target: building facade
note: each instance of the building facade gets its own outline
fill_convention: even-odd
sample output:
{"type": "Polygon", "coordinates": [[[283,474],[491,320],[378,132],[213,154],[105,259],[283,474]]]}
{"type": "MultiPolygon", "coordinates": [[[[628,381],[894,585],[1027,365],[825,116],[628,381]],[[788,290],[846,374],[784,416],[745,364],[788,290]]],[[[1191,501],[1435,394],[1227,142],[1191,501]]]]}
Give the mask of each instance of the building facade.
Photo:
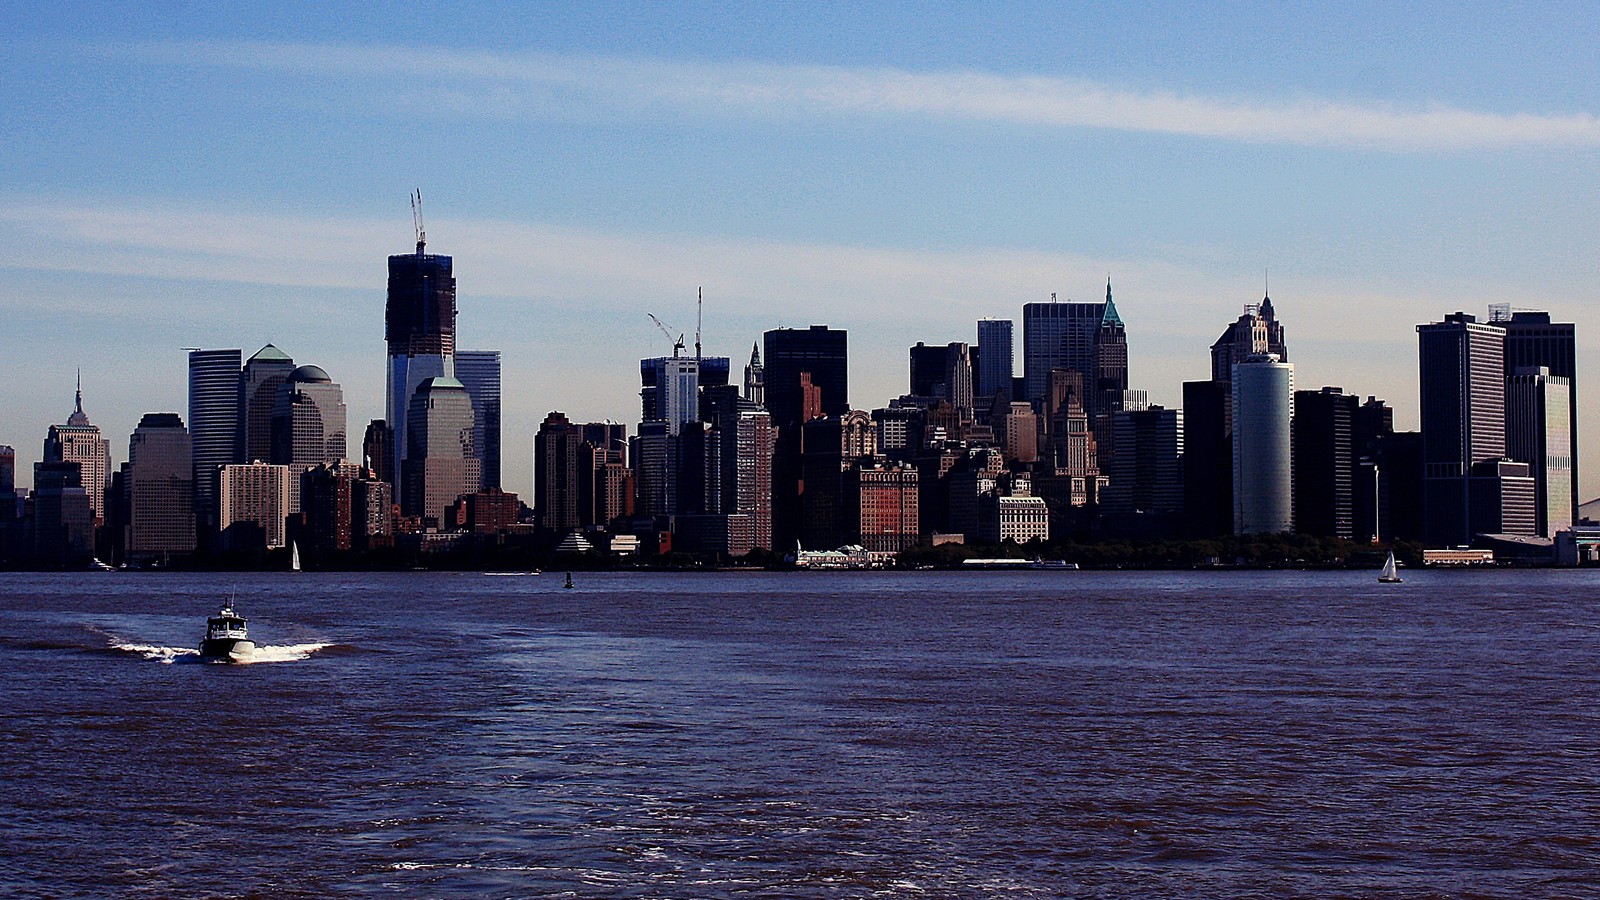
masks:
{"type": "Polygon", "coordinates": [[[455,376],[466,388],[474,409],[474,446],[478,454],[482,490],[499,489],[501,485],[501,353],[496,350],[458,350],[454,357],[455,376]]]}
{"type": "Polygon", "coordinates": [[[410,486],[403,463],[409,457],[412,431],[409,420],[415,396],[426,381],[443,378],[455,383],[454,364],[456,333],[456,288],[452,257],[425,253],[425,241],[420,235],[414,253],[389,256],[385,325],[387,352],[385,420],[391,431],[390,449],[394,455],[389,468],[397,477],[397,489],[402,505],[412,509],[431,505],[426,501],[412,502],[406,495],[410,486]]]}
{"type": "Polygon", "coordinates": [[[1483,500],[1473,501],[1472,468],[1480,463],[1498,461],[1505,457],[1505,331],[1459,311],[1436,323],[1419,325],[1419,375],[1424,474],[1424,537],[1431,546],[1446,548],[1469,544],[1475,533],[1484,531],[1472,513],[1484,511],[1483,500]]]}
{"type": "Polygon", "coordinates": [[[81,385],[75,396],[75,409],[64,425],[50,425],[43,449],[43,462],[48,463],[66,462],[79,464],[80,470],[80,486],[88,497],[93,525],[100,525],[105,519],[105,493],[111,472],[109,441],[103,438],[99,428],[91,423],[83,409],[81,385]]]}
{"type": "Polygon", "coordinates": [[[402,512],[408,516],[422,517],[425,526],[445,527],[448,509],[464,494],[474,492],[478,482],[477,459],[472,446],[474,428],[472,404],[464,386],[454,378],[433,377],[418,385],[406,413],[407,451],[402,468],[404,487],[401,498],[402,512]]]}
{"type": "Polygon", "coordinates": [[[238,349],[196,349],[188,352],[188,417],[192,446],[192,477],[195,491],[194,508],[197,519],[197,530],[203,544],[220,531],[218,496],[220,470],[223,466],[243,461],[240,442],[242,435],[240,415],[243,408],[242,351],[238,349]]]}
{"type": "Polygon", "coordinates": [[[1297,532],[1349,540],[1355,537],[1355,481],[1357,457],[1354,432],[1360,397],[1344,394],[1339,387],[1325,387],[1318,391],[1299,391],[1295,393],[1293,427],[1294,523],[1297,532]]]}
{"type": "Polygon", "coordinates": [[[1231,388],[1233,416],[1232,444],[1233,452],[1234,534],[1271,534],[1294,531],[1291,424],[1294,415],[1293,366],[1270,354],[1260,354],[1247,358],[1234,367],[1231,388]]]}
{"type": "Polygon", "coordinates": [[[1014,336],[1012,319],[984,319],[977,322],[978,370],[976,381],[976,402],[979,407],[989,407],[998,395],[1007,401],[1012,399],[1012,383],[1014,371],[1014,336]]]}
{"type": "Polygon", "coordinates": [[[196,547],[193,508],[193,479],[191,438],[180,416],[175,413],[147,413],[130,437],[128,457],[122,476],[125,532],[122,542],[126,559],[135,563],[162,563],[192,553],[196,547]]]}
{"type": "Polygon", "coordinates": [[[1506,453],[1511,459],[1527,463],[1535,483],[1535,534],[1553,539],[1556,531],[1570,526],[1574,522],[1572,500],[1576,496],[1571,415],[1572,386],[1569,379],[1551,374],[1547,366],[1519,368],[1507,381],[1506,453]]]}
{"type": "Polygon", "coordinates": [[[290,468],[285,465],[271,464],[259,461],[247,464],[225,464],[218,473],[219,530],[223,549],[237,551],[256,549],[274,549],[286,546],[286,521],[290,511],[290,468]]]}

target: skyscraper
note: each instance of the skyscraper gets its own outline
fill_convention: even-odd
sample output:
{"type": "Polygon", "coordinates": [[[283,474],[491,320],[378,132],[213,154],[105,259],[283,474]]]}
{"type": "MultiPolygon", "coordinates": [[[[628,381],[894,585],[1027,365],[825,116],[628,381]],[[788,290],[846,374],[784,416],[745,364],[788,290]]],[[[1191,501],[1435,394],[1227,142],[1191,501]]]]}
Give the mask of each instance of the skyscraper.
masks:
{"type": "Polygon", "coordinates": [[[759,345],[753,343],[750,361],[745,370],[744,398],[758,405],[764,406],[764,369],[761,359],[759,345]]]}
{"type": "Polygon", "coordinates": [[[773,434],[770,414],[760,409],[740,411],[735,428],[735,468],[733,513],[748,515],[751,521],[752,547],[767,550],[773,549],[772,523],[772,472],[773,434]]]}
{"type": "Polygon", "coordinates": [[[1289,362],[1283,325],[1276,320],[1275,311],[1269,296],[1264,296],[1261,303],[1246,305],[1244,312],[1235,322],[1230,324],[1211,347],[1212,363],[1212,380],[1226,382],[1231,380],[1232,367],[1253,355],[1268,353],[1278,356],[1280,362],[1289,362]]]}
{"type": "Polygon", "coordinates": [[[1236,534],[1271,534],[1293,531],[1291,423],[1294,415],[1293,364],[1280,362],[1274,354],[1258,354],[1247,358],[1234,367],[1232,384],[1233,440],[1234,527],[1236,534]]]}
{"type": "Polygon", "coordinates": [[[348,454],[347,411],[341,387],[319,366],[305,365],[296,368],[280,388],[273,415],[273,443],[270,462],[291,466],[293,477],[298,477],[298,471],[346,458],[348,454]]]}
{"type": "Polygon", "coordinates": [[[942,397],[953,405],[961,422],[970,423],[974,417],[974,398],[973,369],[969,344],[962,342],[951,342],[945,349],[942,397]]]}
{"type": "Polygon", "coordinates": [[[947,354],[945,346],[935,345],[930,346],[920,341],[909,349],[909,395],[917,397],[934,397],[942,395],[941,388],[947,376],[947,354]]]}
{"type": "Polygon", "coordinates": [[[1575,493],[1570,413],[1572,389],[1569,379],[1551,374],[1547,367],[1521,368],[1507,380],[1507,456],[1528,464],[1536,486],[1535,509],[1535,533],[1552,538],[1556,531],[1571,525],[1574,518],[1571,500],[1575,493]]]}
{"type": "Polygon", "coordinates": [[[33,531],[32,557],[35,564],[50,568],[77,569],[87,563],[92,554],[94,533],[93,514],[82,481],[81,467],[77,462],[45,461],[34,466],[34,487],[31,499],[33,531]]]}
{"type": "Polygon", "coordinates": [[[640,360],[642,421],[665,421],[669,435],[678,436],[683,425],[699,419],[700,360],[686,357],[657,357],[640,360]]]}
{"type": "Polygon", "coordinates": [[[426,525],[430,520],[435,528],[447,523],[446,510],[464,494],[474,492],[479,479],[477,459],[472,444],[474,426],[472,405],[464,386],[454,378],[439,376],[422,381],[412,396],[406,415],[407,453],[402,465],[402,477],[405,487],[401,502],[404,515],[422,517],[426,525]]]}
{"type": "Polygon", "coordinates": [[[1232,437],[1229,412],[1231,405],[1231,370],[1229,381],[1185,381],[1182,386],[1184,421],[1184,507],[1188,536],[1198,538],[1210,538],[1233,533],[1232,437]]]}
{"type": "Polygon", "coordinates": [[[269,343],[245,362],[241,376],[241,404],[239,419],[242,430],[240,442],[243,452],[237,459],[243,462],[269,461],[272,454],[272,419],[279,391],[296,367],[292,358],[273,345],[269,343]]]}
{"type": "MultiPolygon", "coordinates": [[[[1023,308],[1023,353],[1025,385],[1029,402],[1044,402],[1048,397],[1051,370],[1058,368],[1082,373],[1086,384],[1091,383],[1095,373],[1094,344],[1105,316],[1105,305],[1101,303],[1057,302],[1053,293],[1051,301],[1025,304],[1023,308]]],[[[1093,415],[1091,391],[1086,391],[1082,401],[1086,411],[1093,415]]]]}
{"type": "Polygon", "coordinates": [[[75,408],[65,424],[50,426],[43,448],[44,463],[66,462],[79,464],[81,474],[80,485],[89,498],[93,524],[100,524],[104,518],[104,494],[110,474],[109,441],[103,438],[98,427],[93,425],[83,410],[81,384],[75,395],[75,408]]]}
{"type": "Polygon", "coordinates": [[[242,367],[242,351],[238,349],[196,350],[188,353],[188,416],[193,450],[192,459],[197,527],[203,543],[219,529],[218,508],[218,474],[222,466],[239,462],[242,455],[240,417],[243,396],[242,367]]]}
{"type": "Polygon", "coordinates": [[[462,350],[455,353],[455,377],[465,386],[473,405],[475,421],[474,430],[474,445],[479,455],[482,489],[501,488],[501,356],[498,350],[462,350]]]}
{"type": "Polygon", "coordinates": [[[382,419],[370,420],[364,435],[362,451],[364,465],[371,469],[375,479],[393,485],[397,475],[390,470],[396,455],[390,447],[393,436],[386,421],[382,419]]]}
{"type": "Polygon", "coordinates": [[[1358,396],[1344,394],[1339,387],[1325,387],[1318,391],[1297,391],[1294,397],[1294,418],[1292,427],[1295,528],[1297,532],[1319,536],[1352,539],[1355,533],[1354,508],[1355,467],[1357,460],[1354,430],[1360,400],[1358,396]]]}
{"type": "Polygon", "coordinates": [[[553,411],[547,415],[534,438],[534,510],[538,527],[561,534],[578,528],[581,523],[579,503],[580,475],[589,474],[580,472],[580,450],[583,445],[581,426],[571,424],[563,412],[553,411]]]}
{"type": "MultiPolygon", "coordinates": [[[[1574,323],[1553,323],[1548,312],[1519,310],[1489,323],[1505,331],[1505,375],[1509,378],[1522,369],[1544,367],[1548,369],[1550,377],[1567,379],[1569,448],[1564,455],[1570,463],[1571,510],[1551,510],[1551,521],[1570,521],[1575,519],[1580,501],[1578,477],[1578,408],[1575,327],[1574,323]]],[[[1524,459],[1537,470],[1542,462],[1524,459]]]]}
{"type": "Polygon", "coordinates": [[[247,464],[228,464],[221,467],[217,477],[218,523],[222,548],[229,550],[275,549],[286,546],[286,519],[290,512],[290,467],[257,461],[247,464]]]}
{"type": "Polygon", "coordinates": [[[849,411],[848,388],[848,332],[815,324],[806,330],[788,329],[769,330],[763,334],[764,384],[766,403],[775,433],[773,469],[773,547],[781,551],[793,547],[801,534],[802,455],[805,450],[803,423],[818,416],[841,416],[849,411]]]}
{"type": "MultiPolygon", "coordinates": [[[[17,511],[17,497],[15,489],[15,449],[8,445],[0,445],[0,528],[16,519],[17,511]]],[[[0,559],[4,558],[4,547],[0,547],[0,559]]]]}
{"type": "Polygon", "coordinates": [[[1127,355],[1125,328],[1112,298],[1111,284],[1108,280],[1105,301],[1092,303],[1056,302],[1024,304],[1023,315],[1024,373],[1027,399],[1044,407],[1049,399],[1051,371],[1058,368],[1083,374],[1084,391],[1081,401],[1098,440],[1105,446],[1111,443],[1107,424],[1110,413],[1122,408],[1128,387],[1127,355]]]}
{"type": "Polygon", "coordinates": [[[1490,324],[1478,323],[1474,317],[1457,311],[1437,323],[1418,325],[1420,401],[1424,466],[1424,526],[1427,543],[1439,548],[1469,544],[1475,532],[1484,531],[1473,519],[1474,506],[1481,510],[1484,502],[1473,503],[1471,478],[1474,465],[1499,461],[1505,456],[1505,331],[1490,324]]]}
{"type": "Polygon", "coordinates": [[[345,459],[348,453],[347,428],[347,412],[340,386],[320,367],[308,365],[295,368],[286,381],[280,386],[272,417],[272,446],[269,462],[289,467],[289,513],[300,512],[300,477],[303,472],[320,465],[345,459]]]}
{"type": "Polygon", "coordinates": [[[454,371],[456,324],[456,284],[452,257],[425,253],[425,239],[419,231],[415,253],[389,256],[385,327],[388,357],[386,377],[386,420],[394,436],[392,469],[398,476],[397,493],[404,508],[416,507],[406,495],[409,485],[403,461],[409,457],[412,431],[408,420],[413,398],[422,384],[431,378],[444,378],[457,384],[454,371]]]}
{"type": "Polygon", "coordinates": [[[850,409],[848,397],[848,331],[813,324],[809,329],[776,329],[765,332],[763,337],[764,387],[767,408],[772,413],[774,425],[780,428],[801,423],[804,398],[800,375],[809,372],[811,385],[820,391],[821,415],[841,415],[850,409]]]}
{"type": "Polygon", "coordinates": [[[1013,322],[1008,319],[983,319],[977,323],[977,338],[979,363],[976,381],[975,405],[983,409],[991,405],[997,394],[1003,394],[1006,400],[1011,399],[1012,380],[1014,371],[1014,353],[1013,322]]]}
{"type": "Polygon", "coordinates": [[[127,558],[136,562],[157,562],[192,553],[195,548],[195,522],[193,514],[192,457],[191,438],[180,416],[175,413],[149,413],[144,415],[130,438],[128,457],[123,476],[126,533],[122,542],[127,558]]]}
{"type": "Polygon", "coordinates": [[[1142,536],[1174,537],[1178,532],[1184,505],[1183,461],[1184,451],[1184,410],[1154,406],[1147,409],[1117,411],[1110,416],[1118,452],[1107,469],[1108,482],[1101,501],[1107,525],[1113,532],[1142,536]]]}

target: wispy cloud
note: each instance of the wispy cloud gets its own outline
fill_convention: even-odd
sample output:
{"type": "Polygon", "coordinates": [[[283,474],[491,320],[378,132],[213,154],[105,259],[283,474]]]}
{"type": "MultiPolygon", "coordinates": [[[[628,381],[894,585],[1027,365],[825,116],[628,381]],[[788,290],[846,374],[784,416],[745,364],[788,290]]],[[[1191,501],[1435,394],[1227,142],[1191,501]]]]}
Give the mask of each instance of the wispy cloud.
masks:
{"type": "Polygon", "coordinates": [[[1440,105],[1417,108],[1310,98],[1274,99],[1205,96],[1174,91],[1133,90],[1085,80],[965,71],[916,72],[893,69],[680,61],[524,53],[498,53],[414,47],[202,42],[140,45],[133,50],[144,59],[168,64],[261,69],[322,78],[407,78],[410,89],[472,115],[513,116],[557,109],[660,109],[713,115],[808,116],[894,116],[1060,128],[1096,128],[1274,144],[1359,147],[1402,151],[1532,147],[1600,148],[1600,118],[1584,111],[1561,114],[1483,112],[1440,105]]]}

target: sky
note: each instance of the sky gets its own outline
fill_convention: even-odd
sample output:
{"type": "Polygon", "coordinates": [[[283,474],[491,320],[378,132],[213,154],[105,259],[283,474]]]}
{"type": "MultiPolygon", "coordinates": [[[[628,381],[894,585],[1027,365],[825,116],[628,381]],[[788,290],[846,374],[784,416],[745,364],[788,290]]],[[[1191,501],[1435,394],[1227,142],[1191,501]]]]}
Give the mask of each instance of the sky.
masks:
{"type": "Polygon", "coordinates": [[[1208,344],[1270,286],[1300,390],[1332,385],[1388,401],[1402,430],[1418,427],[1415,325],[1505,302],[1578,324],[1582,494],[1600,495],[1600,420],[1588,398],[1600,364],[1600,75],[1592,7],[1582,4],[1053,4],[829,3],[249,4],[166,2],[121,5],[69,2],[10,5],[0,75],[9,110],[0,122],[0,441],[18,449],[18,483],[28,485],[48,426],[66,420],[80,368],[86,410],[125,460],[128,434],[145,411],[186,411],[186,347],[278,347],[344,386],[354,456],[367,420],[383,417],[385,257],[414,247],[409,192],[420,188],[430,251],[455,257],[459,347],[503,351],[503,485],[529,498],[533,433],[548,412],[638,426],[638,359],[671,352],[647,312],[693,338],[696,291],[704,290],[704,352],[744,362],[764,330],[824,323],[850,331],[850,403],[869,410],[906,391],[908,345],[974,340],[977,318],[1016,318],[1026,301],[1100,299],[1109,276],[1128,332],[1130,382],[1160,405],[1181,406],[1181,382],[1209,377],[1208,344]]]}

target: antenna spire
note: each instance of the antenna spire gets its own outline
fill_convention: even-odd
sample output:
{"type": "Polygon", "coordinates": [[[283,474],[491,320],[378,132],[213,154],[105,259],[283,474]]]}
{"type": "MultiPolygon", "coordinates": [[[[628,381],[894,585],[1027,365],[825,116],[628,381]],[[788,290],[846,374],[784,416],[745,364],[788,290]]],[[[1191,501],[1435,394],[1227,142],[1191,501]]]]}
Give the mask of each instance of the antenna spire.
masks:
{"type": "Polygon", "coordinates": [[[418,256],[423,255],[426,239],[422,211],[422,200],[419,187],[411,195],[411,203],[413,212],[414,228],[416,236],[416,252],[418,256]]]}
{"type": "Polygon", "coordinates": [[[701,333],[703,317],[703,287],[697,287],[697,315],[695,340],[696,358],[698,363],[702,356],[701,333]]]}
{"type": "Polygon", "coordinates": [[[83,414],[82,401],[81,378],[81,368],[77,368],[75,400],[75,413],[83,414]]]}

